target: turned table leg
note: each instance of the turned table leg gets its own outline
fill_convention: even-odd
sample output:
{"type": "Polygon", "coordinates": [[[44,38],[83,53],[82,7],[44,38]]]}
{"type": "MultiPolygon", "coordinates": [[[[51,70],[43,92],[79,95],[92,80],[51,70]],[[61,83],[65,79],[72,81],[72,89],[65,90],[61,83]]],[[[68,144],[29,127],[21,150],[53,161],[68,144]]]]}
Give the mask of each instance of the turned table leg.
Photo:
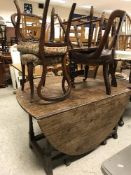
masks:
{"type": "Polygon", "coordinates": [[[43,149],[41,148],[37,142],[37,141],[42,139],[45,138],[43,134],[35,135],[33,125],[33,118],[30,114],[29,116],[29,146],[30,148],[35,150],[38,154],[39,153],[42,159],[43,163],[44,169],[47,175],[53,175],[52,160],[51,155],[52,149],[50,144],[46,138],[45,141],[45,142],[43,146],[43,149]]]}

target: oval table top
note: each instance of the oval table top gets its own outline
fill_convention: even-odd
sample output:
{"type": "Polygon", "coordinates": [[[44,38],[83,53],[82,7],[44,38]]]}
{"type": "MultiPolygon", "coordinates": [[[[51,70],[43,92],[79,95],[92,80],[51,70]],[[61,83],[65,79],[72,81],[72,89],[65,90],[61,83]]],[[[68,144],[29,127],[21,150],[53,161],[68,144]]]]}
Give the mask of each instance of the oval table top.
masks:
{"type": "MultiPolygon", "coordinates": [[[[17,99],[22,108],[29,114],[36,119],[43,133],[54,148],[59,151],[66,154],[71,155],[80,155],[89,152],[94,149],[108,137],[111,133],[113,129],[117,124],[121,117],[129,101],[130,89],[127,88],[128,84],[126,81],[118,81],[118,87],[112,87],[112,95],[106,95],[105,88],[103,80],[97,79],[89,79],[88,78],[86,82],[82,82],[82,78],[77,79],[76,87],[73,89],[69,98],[63,101],[56,103],[48,104],[40,100],[35,93],[35,101],[32,103],[29,102],[30,92],[27,84],[24,93],[19,89],[17,92],[17,99]]],[[[48,81],[49,88],[45,89],[47,94],[52,95],[55,93],[60,93],[60,91],[56,90],[60,84],[58,82],[60,77],[49,78],[49,83],[48,81]],[[50,90],[52,86],[53,90],[50,90]],[[51,91],[47,92],[49,90],[51,91]]]]}

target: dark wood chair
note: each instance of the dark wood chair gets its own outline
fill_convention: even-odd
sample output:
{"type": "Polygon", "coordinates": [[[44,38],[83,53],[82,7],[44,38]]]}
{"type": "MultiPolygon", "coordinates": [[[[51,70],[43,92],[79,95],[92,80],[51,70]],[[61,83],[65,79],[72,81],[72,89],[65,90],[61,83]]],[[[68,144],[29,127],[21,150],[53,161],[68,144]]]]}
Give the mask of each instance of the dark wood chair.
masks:
{"type": "Polygon", "coordinates": [[[110,69],[111,76],[112,78],[112,83],[111,81],[112,86],[117,86],[116,77],[115,79],[114,62],[114,54],[117,41],[121,25],[126,14],[126,12],[121,10],[116,10],[112,12],[108,20],[108,24],[107,25],[103,36],[98,47],[94,48],[91,47],[85,50],[75,49],[70,50],[69,56],[70,54],[70,60],[77,64],[94,65],[103,65],[103,73],[106,89],[106,94],[110,95],[111,93],[111,89],[109,79],[109,67],[110,69]],[[111,37],[109,41],[109,35],[114,25],[114,20],[116,20],[116,17],[118,21],[114,31],[112,34],[112,39],[111,37]]]}
{"type": "MultiPolygon", "coordinates": [[[[76,35],[75,35],[76,37],[78,42],[77,46],[78,45],[77,49],[83,50],[85,50],[91,47],[95,47],[98,46],[102,38],[103,25],[105,20],[105,13],[103,12],[100,18],[98,18],[94,17],[94,10],[93,5],[90,10],[90,14],[87,18],[86,20],[80,20],[79,17],[77,22],[75,18],[75,23],[72,25],[75,25],[76,31],[75,29],[76,35]],[[87,46],[83,46],[83,45],[82,41],[81,43],[79,42],[80,40],[79,36],[77,34],[77,29],[79,26],[83,26],[84,28],[88,28],[88,33],[87,42],[87,46]]],[[[85,81],[89,75],[90,74],[90,77],[95,78],[96,78],[97,72],[99,66],[98,65],[88,66],[90,65],[77,64],[71,60],[70,63],[70,67],[69,65],[71,80],[73,85],[74,85],[74,81],[75,77],[80,76],[84,77],[83,81],[84,80],[85,81]],[[91,72],[91,74],[89,73],[91,72]]],[[[76,49],[76,48],[73,47],[73,49],[76,49]]]]}
{"type": "MultiPolygon", "coordinates": [[[[51,38],[49,42],[45,42],[46,28],[46,22],[48,9],[50,1],[51,0],[46,0],[42,19],[42,23],[40,32],[40,36],[39,41],[35,42],[34,41],[34,40],[29,41],[25,40],[20,42],[18,40],[18,44],[17,49],[21,52],[22,72],[23,81],[22,86],[22,90],[24,90],[25,74],[25,65],[27,65],[28,71],[28,79],[30,84],[31,94],[31,99],[33,99],[34,95],[33,71],[35,65],[42,65],[42,73],[37,89],[37,93],[41,100],[42,99],[48,101],[59,101],[63,100],[68,97],[71,91],[71,85],[69,77],[66,68],[66,59],[69,41],[69,34],[72,17],[75,9],[76,4],[75,3],[73,4],[69,15],[68,22],[68,26],[67,26],[63,42],[56,42],[52,39],[51,38]],[[65,78],[68,85],[68,89],[67,90],[63,89],[63,94],[60,96],[53,97],[49,97],[42,93],[46,80],[47,66],[53,65],[56,64],[60,64],[58,63],[62,64],[62,67],[63,75],[65,78]]],[[[18,21],[14,22],[16,20],[12,20],[14,25],[16,29],[16,35],[18,39],[20,35],[21,37],[20,28],[20,23],[21,15],[34,16],[36,19],[36,15],[22,14],[18,5],[17,1],[15,0],[15,4],[17,9],[17,14],[14,16],[17,16],[17,20],[18,21]]],[[[52,27],[54,22],[55,21],[52,21],[52,27]]],[[[54,33],[53,29],[50,31],[54,33]]],[[[53,12],[52,14],[52,20],[53,18],[53,12]]],[[[14,18],[15,17],[11,18],[14,19],[14,18]]]]}

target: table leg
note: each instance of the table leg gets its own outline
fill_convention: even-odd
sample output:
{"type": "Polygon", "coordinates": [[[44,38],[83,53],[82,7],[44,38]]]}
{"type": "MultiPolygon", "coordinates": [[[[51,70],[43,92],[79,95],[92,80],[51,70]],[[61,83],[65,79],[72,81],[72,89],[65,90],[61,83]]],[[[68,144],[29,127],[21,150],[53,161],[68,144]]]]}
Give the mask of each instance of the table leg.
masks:
{"type": "Polygon", "coordinates": [[[33,124],[33,120],[31,115],[29,115],[29,147],[32,148],[32,144],[31,143],[34,139],[34,133],[33,124]]]}
{"type": "Polygon", "coordinates": [[[71,162],[81,158],[82,157],[88,154],[86,153],[82,155],[74,156],[70,156],[60,152],[54,148],[53,147],[48,141],[44,135],[43,134],[35,135],[34,129],[33,126],[33,118],[30,114],[29,116],[29,142],[30,148],[31,148],[40,156],[41,160],[43,163],[43,165],[46,175],[53,175],[53,169],[58,166],[64,164],[68,166],[71,162]],[[44,139],[43,142],[42,146],[40,146],[38,142],[36,142],[42,139],[44,139]]]}
{"type": "Polygon", "coordinates": [[[33,125],[33,118],[30,114],[29,117],[29,147],[37,152],[41,156],[43,163],[44,169],[47,175],[53,175],[52,159],[51,155],[52,149],[50,143],[49,144],[48,140],[45,140],[44,148],[42,149],[37,142],[39,140],[43,139],[44,137],[44,135],[43,134],[35,135],[33,125]]]}

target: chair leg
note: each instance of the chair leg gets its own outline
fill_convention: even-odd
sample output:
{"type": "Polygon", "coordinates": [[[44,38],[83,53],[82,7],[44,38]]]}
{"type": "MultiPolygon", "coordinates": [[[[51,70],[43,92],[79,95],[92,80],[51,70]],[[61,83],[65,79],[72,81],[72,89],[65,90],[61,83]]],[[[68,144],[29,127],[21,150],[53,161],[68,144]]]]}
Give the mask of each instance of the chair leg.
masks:
{"type": "Polygon", "coordinates": [[[24,85],[26,80],[25,77],[25,64],[20,65],[22,66],[22,81],[21,86],[22,84],[21,90],[24,91],[24,85]]]}
{"type": "Polygon", "coordinates": [[[63,58],[62,64],[63,76],[62,83],[62,87],[64,94],[68,96],[70,94],[72,85],[71,78],[69,74],[69,70],[66,65],[66,59],[65,58],[67,57],[63,58]],[[65,88],[65,82],[67,82],[68,86],[67,91],[65,88]]]}
{"type": "Polygon", "coordinates": [[[111,75],[111,84],[113,87],[117,87],[117,83],[116,79],[115,74],[117,63],[118,62],[115,62],[109,65],[109,71],[111,75]]]}
{"type": "Polygon", "coordinates": [[[33,63],[28,63],[27,65],[28,75],[28,79],[30,84],[31,96],[31,101],[33,99],[34,95],[34,89],[33,76],[33,67],[34,69],[33,63]]]}
{"type": "Polygon", "coordinates": [[[96,77],[99,66],[99,65],[95,67],[94,76],[93,78],[95,79],[96,77]]]}
{"type": "Polygon", "coordinates": [[[103,67],[103,75],[106,88],[106,94],[109,95],[111,94],[111,89],[109,79],[108,68],[108,64],[104,64],[103,67]]]}
{"type": "Polygon", "coordinates": [[[87,81],[86,80],[88,76],[89,66],[87,64],[85,67],[85,74],[84,72],[85,79],[84,77],[83,81],[87,81]]]}
{"type": "Polygon", "coordinates": [[[71,85],[74,89],[75,87],[75,82],[74,84],[75,79],[76,75],[75,77],[76,72],[76,68],[77,66],[74,62],[70,62],[69,67],[69,72],[71,81],[71,85]]]}

